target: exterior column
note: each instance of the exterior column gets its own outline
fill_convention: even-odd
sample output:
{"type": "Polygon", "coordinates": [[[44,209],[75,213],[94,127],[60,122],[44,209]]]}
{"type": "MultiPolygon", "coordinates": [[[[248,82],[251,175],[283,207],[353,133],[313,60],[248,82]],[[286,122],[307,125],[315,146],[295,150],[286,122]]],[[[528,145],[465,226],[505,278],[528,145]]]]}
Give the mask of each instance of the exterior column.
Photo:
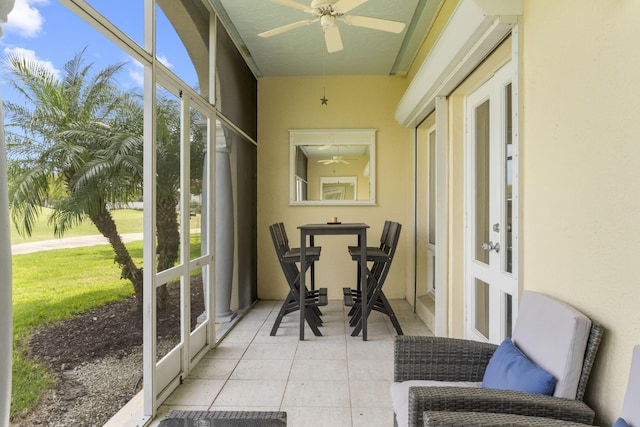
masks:
{"type": "MultiPolygon", "coordinates": [[[[12,377],[12,345],[13,341],[12,306],[12,267],[8,197],[8,185],[6,152],[1,95],[0,98],[0,427],[5,427],[9,425],[12,377]]],[[[14,7],[14,0],[6,0],[0,3],[0,23],[6,23],[8,15],[14,7]]],[[[0,27],[0,38],[3,31],[0,27]]]]}
{"type": "Polygon", "coordinates": [[[230,310],[233,281],[234,249],[234,217],[230,154],[233,143],[227,138],[223,128],[216,132],[216,219],[215,246],[216,250],[215,257],[215,303],[216,323],[225,323],[231,321],[236,315],[230,310]]]}
{"type": "Polygon", "coordinates": [[[5,427],[9,425],[12,375],[12,274],[8,194],[7,162],[5,149],[4,126],[2,111],[2,103],[0,97],[0,426],[5,427]]]}

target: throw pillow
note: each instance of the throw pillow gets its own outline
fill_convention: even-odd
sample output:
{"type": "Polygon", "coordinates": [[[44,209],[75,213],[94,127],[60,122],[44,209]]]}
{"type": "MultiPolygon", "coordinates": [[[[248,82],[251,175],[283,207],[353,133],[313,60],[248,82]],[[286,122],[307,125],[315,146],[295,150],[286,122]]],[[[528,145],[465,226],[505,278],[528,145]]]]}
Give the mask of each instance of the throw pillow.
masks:
{"type": "Polygon", "coordinates": [[[528,359],[513,343],[510,338],[506,338],[494,353],[487,366],[483,379],[482,387],[525,392],[548,395],[552,395],[554,391],[556,380],[553,376],[528,359]]]}
{"type": "Polygon", "coordinates": [[[615,421],[615,422],[612,427],[630,427],[630,426],[626,421],[626,420],[621,417],[615,421]]]}

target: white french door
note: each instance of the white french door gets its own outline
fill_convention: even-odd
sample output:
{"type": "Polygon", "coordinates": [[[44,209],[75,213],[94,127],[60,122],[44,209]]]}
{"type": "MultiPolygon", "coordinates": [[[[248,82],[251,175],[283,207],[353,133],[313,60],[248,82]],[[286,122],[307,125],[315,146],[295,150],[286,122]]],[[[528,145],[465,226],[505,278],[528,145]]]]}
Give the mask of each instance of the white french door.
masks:
{"type": "MultiPolygon", "coordinates": [[[[175,262],[159,265],[153,277],[153,289],[159,294],[161,286],[177,286],[179,297],[171,300],[170,304],[179,306],[180,325],[179,330],[168,331],[155,319],[154,347],[151,351],[154,355],[154,391],[156,402],[162,402],[190,371],[202,354],[215,342],[215,327],[209,290],[213,281],[214,268],[212,231],[213,203],[212,173],[215,114],[211,106],[170,77],[158,75],[156,89],[156,123],[154,161],[157,171],[154,175],[155,228],[179,226],[179,231],[174,237],[178,242],[180,250],[175,262]],[[166,336],[179,337],[174,341],[167,341],[166,336]],[[159,206],[166,205],[166,209],[160,210],[159,206]],[[163,346],[156,345],[163,340],[163,346]]],[[[154,260],[163,247],[161,239],[149,239],[154,260]]]]}
{"type": "Polygon", "coordinates": [[[496,343],[500,342],[511,333],[517,296],[518,285],[513,263],[514,245],[517,229],[514,225],[517,204],[512,203],[518,187],[513,184],[517,165],[514,161],[513,112],[512,103],[513,93],[511,61],[499,70],[485,83],[466,98],[465,156],[466,161],[465,198],[466,221],[465,240],[465,260],[466,332],[467,338],[496,343]]]}

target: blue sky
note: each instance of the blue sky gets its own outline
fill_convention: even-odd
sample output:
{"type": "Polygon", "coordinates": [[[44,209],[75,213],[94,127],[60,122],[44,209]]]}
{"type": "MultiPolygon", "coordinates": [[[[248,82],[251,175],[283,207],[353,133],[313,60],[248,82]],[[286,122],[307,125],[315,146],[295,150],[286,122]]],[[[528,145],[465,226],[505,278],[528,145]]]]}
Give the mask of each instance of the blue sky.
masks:
{"type": "MultiPolygon", "coordinates": [[[[86,46],[85,61],[94,63],[93,70],[97,72],[108,65],[123,62],[128,64],[119,76],[118,81],[123,90],[142,85],[142,67],[122,50],[88,24],[83,21],[56,0],[15,0],[15,7],[8,16],[8,22],[2,25],[3,36],[0,40],[0,53],[3,60],[0,81],[0,89],[4,100],[11,99],[17,101],[15,92],[8,87],[5,74],[4,59],[8,54],[17,53],[27,56],[41,63],[58,75],[63,74],[63,66],[86,46]]],[[[190,61],[179,39],[164,16],[159,13],[157,50],[159,59],[192,87],[197,84],[197,79],[190,61]]],[[[139,0],[88,0],[88,3],[119,27],[136,42],[142,45],[143,33],[143,2],[139,0]]]]}

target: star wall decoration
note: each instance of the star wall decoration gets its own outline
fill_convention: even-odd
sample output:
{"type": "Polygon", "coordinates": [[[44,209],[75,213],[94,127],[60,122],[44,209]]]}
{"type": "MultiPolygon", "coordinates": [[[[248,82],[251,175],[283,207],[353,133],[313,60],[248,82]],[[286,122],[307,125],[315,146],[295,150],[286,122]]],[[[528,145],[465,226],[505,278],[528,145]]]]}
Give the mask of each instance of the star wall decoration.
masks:
{"type": "Polygon", "coordinates": [[[328,105],[327,102],[328,104],[328,99],[323,95],[324,96],[320,99],[321,101],[321,105],[328,105]]]}

